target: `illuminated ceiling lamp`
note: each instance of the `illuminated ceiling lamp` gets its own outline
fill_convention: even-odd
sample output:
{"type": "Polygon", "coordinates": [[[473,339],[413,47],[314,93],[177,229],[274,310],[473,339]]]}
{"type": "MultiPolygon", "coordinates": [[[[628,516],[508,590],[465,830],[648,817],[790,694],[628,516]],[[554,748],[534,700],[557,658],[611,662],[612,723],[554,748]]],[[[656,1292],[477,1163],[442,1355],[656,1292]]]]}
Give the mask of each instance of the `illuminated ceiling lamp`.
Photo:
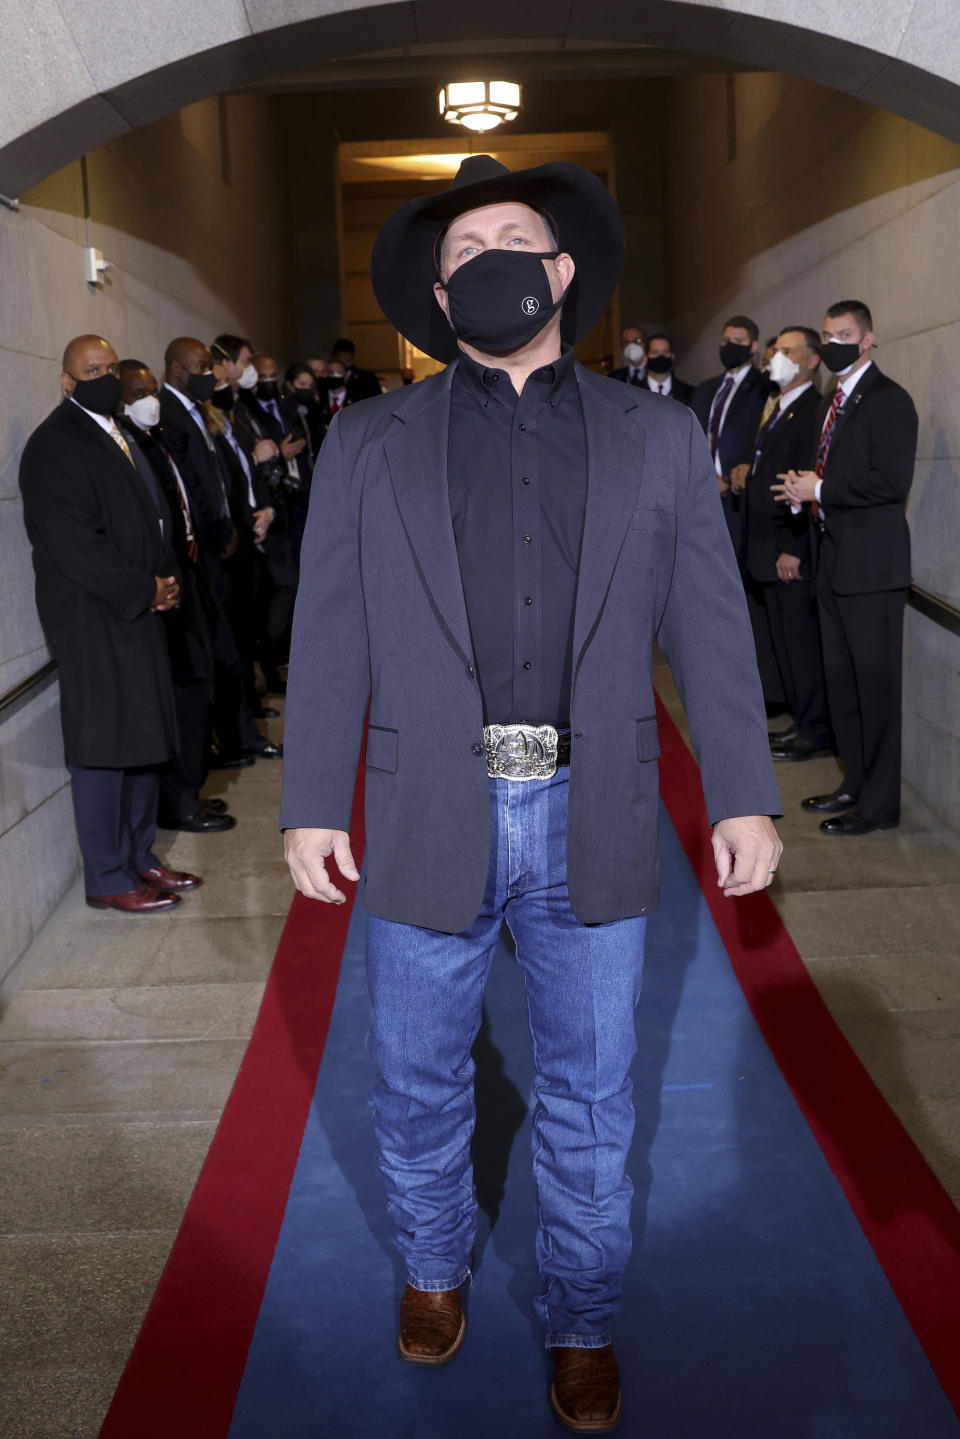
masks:
{"type": "Polygon", "coordinates": [[[447,121],[460,124],[476,132],[484,132],[494,129],[503,122],[515,120],[520,110],[521,92],[519,84],[502,81],[478,81],[474,82],[452,82],[441,88],[438,95],[440,115],[447,121]]]}

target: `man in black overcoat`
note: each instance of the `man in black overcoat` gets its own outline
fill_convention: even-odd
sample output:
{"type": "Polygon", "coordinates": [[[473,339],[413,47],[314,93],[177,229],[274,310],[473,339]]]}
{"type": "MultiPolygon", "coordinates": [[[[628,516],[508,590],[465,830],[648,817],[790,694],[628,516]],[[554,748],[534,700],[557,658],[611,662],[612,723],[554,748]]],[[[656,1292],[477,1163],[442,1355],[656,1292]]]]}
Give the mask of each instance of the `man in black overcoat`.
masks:
{"type": "Polygon", "coordinates": [[[116,352],[101,336],[83,335],[69,342],[64,355],[61,381],[65,399],[29,438],[19,467],[26,528],[33,549],[37,607],[50,652],[59,667],[62,725],[89,906],[144,915],[174,908],[181,892],[199,885],[197,877],[167,869],[153,853],[160,769],[178,744],[173,690],[161,615],[178,603],[180,584],[170,543],[170,514],[149,466],[134,441],[120,433],[113,417],[122,395],[116,352]]]}
{"type": "Polygon", "coordinates": [[[378,1071],[373,1113],[394,1236],[408,1272],[400,1313],[399,1352],[408,1362],[433,1366],[454,1357],[466,1334],[459,1290],[468,1275],[477,1213],[469,1151],[474,1118],[472,1046],[480,1024],[484,982],[503,922],[509,923],[525,978],[536,1071],[534,1120],[540,1290],[534,1301],[554,1359],[553,1413],[576,1432],[599,1432],[618,1423],[622,1396],[610,1338],[630,1246],[628,1156],[633,1123],[629,1079],[647,914],[657,903],[658,736],[650,665],[655,637],[673,663],[701,762],[720,883],[731,897],[766,887],[782,850],[770,817],[780,810],[744,597],[703,436],[689,410],[578,366],[571,346],[599,320],[619,279],[623,224],[610,192],[587,170],[565,162],[512,173],[488,156],[471,156],[442,194],[406,203],[382,228],[373,250],[372,277],[380,307],[407,340],[449,366],[421,383],[347,407],[334,420],[314,475],[290,662],[282,823],[292,875],[306,896],[343,903],[324,862],[332,854],[346,880],[358,879],[348,835],[355,773],[369,704],[366,758],[368,974],[373,1010],[370,1046],[378,1071]]]}
{"type": "Polygon", "coordinates": [[[903,615],[911,576],[910,539],[905,506],[912,483],[918,436],[918,414],[907,391],[879,370],[871,355],[876,341],[870,309],[859,300],[842,300],[829,307],[822,330],[823,364],[837,376],[837,387],[821,406],[814,469],[786,471],[783,495],[793,503],[810,505],[820,534],[817,589],[829,712],[845,779],[834,793],[809,797],[802,805],[807,811],[827,815],[819,827],[827,835],[848,837],[899,826],[901,793],[902,682],[903,615]]]}
{"type": "Polygon", "coordinates": [[[786,701],[794,722],[789,729],[771,739],[776,761],[804,761],[829,750],[830,740],[813,569],[809,509],[783,502],[780,475],[788,469],[806,467],[815,451],[821,396],[813,381],[820,363],[818,332],[803,326],[788,326],[776,338],[770,373],[779,390],[769,415],[757,433],[754,458],[744,490],[745,514],[743,566],[748,584],[761,600],[769,625],[769,636],[786,701]]]}

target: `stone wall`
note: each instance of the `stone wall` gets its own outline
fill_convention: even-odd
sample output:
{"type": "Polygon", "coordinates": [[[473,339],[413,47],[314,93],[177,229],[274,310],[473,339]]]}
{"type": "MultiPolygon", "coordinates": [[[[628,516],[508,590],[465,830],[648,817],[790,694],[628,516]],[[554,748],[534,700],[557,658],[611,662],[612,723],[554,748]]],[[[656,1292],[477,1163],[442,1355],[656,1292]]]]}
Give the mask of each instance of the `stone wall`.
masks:
{"type": "MultiPolygon", "coordinates": [[[[696,380],[716,372],[718,336],[726,315],[743,311],[757,319],[763,338],[787,323],[805,323],[819,329],[827,304],[841,298],[863,298],[873,309],[878,345],[875,361],[912,394],[921,418],[918,462],[909,512],[914,544],[915,583],[960,605],[960,414],[956,402],[957,353],[960,340],[960,147],[928,131],[839,92],[780,74],[687,77],[669,83],[665,117],[666,231],[668,304],[686,377],[696,380]]],[[[905,777],[944,820],[960,830],[960,639],[908,609],[906,642],[905,777]]]]}
{"type": "MultiPolygon", "coordinates": [[[[0,251],[4,256],[0,300],[0,570],[3,606],[0,628],[0,694],[37,670],[47,657],[32,598],[32,571],[17,484],[19,454],[29,433],[58,401],[62,348],[71,335],[91,331],[107,337],[121,356],[137,356],[159,369],[167,340],[184,332],[211,338],[221,328],[239,328],[286,357],[292,328],[285,173],[273,102],[265,97],[231,97],[203,102],[118,139],[55,174],[23,196],[20,215],[0,207],[0,251]],[[114,265],[101,289],[85,283],[83,247],[92,243],[114,265]]],[[[0,980],[23,950],[76,873],[77,852],[59,728],[57,687],[54,683],[0,719],[0,980]]]]}

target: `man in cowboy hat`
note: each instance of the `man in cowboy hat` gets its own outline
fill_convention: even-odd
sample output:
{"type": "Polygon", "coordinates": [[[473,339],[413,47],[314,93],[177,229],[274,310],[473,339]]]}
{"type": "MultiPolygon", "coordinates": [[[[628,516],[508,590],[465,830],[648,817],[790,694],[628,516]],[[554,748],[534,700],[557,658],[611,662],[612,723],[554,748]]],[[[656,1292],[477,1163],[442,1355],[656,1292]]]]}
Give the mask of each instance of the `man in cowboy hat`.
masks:
{"type": "Polygon", "coordinates": [[[378,1068],[374,1110],[390,1216],[408,1276],[400,1311],[400,1354],[411,1363],[444,1364],[459,1350],[466,1329],[458,1291],[468,1276],[477,1210],[468,1150],[474,1119],[472,1045],[480,1024],[483,987],[503,920],[510,926],[525,979],[535,1064],[534,1165],[539,1207],[537,1308],[556,1367],[550,1402],[559,1420],[579,1432],[605,1432],[619,1423],[622,1396],[610,1338],[630,1246],[630,1185],[625,1169],[633,1122],[629,1080],[647,913],[657,904],[657,736],[650,656],[655,637],[671,661],[687,710],[711,818],[719,884],[733,897],[768,885],[782,849],[769,816],[780,813],[749,622],[704,437],[689,411],[581,369],[570,347],[598,321],[617,282],[623,251],[622,221],[610,193],[589,171],[565,162],[512,173],[486,155],[465,160],[448,192],[404,205],[379,232],[371,272],[380,306],[406,339],[449,365],[439,376],[344,411],[331,426],[313,482],[290,669],[282,826],[292,875],[303,894],[328,903],[345,902],[324,864],[332,854],[345,880],[359,879],[348,836],[354,780],[369,702],[366,760],[368,971],[373,1010],[370,1046],[378,1068]]]}

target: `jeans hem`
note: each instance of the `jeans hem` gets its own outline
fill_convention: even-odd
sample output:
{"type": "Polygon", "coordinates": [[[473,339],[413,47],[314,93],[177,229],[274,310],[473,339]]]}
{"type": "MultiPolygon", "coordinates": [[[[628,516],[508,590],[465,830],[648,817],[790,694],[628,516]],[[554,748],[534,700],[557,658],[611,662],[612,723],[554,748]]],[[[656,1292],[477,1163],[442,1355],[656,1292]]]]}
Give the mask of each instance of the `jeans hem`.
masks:
{"type": "Polygon", "coordinates": [[[548,1334],[545,1341],[545,1348],[550,1349],[556,1347],[594,1349],[605,1347],[612,1342],[611,1332],[607,1331],[599,1335],[569,1334],[548,1334]]]}
{"type": "Polygon", "coordinates": [[[435,1280],[420,1280],[409,1274],[406,1280],[411,1287],[422,1292],[442,1292],[459,1288],[472,1275],[468,1266],[463,1266],[452,1279],[439,1281],[435,1280]]]}

